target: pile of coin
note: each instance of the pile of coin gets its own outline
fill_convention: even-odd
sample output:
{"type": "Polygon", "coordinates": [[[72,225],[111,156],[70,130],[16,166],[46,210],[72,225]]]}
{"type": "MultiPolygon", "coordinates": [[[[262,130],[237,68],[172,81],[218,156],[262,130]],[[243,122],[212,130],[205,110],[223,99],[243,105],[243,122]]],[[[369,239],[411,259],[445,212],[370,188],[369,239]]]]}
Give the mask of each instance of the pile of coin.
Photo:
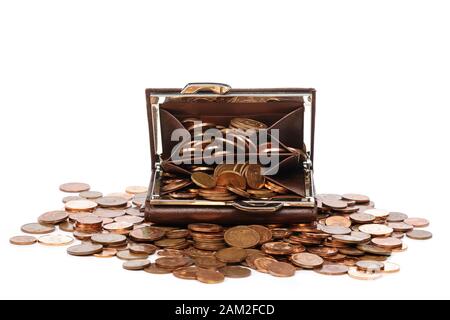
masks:
{"type": "Polygon", "coordinates": [[[65,210],[49,211],[39,216],[36,222],[23,225],[21,231],[26,234],[10,238],[10,242],[15,245],[32,245],[36,243],[49,246],[69,246],[76,238],[82,242],[69,247],[66,252],[73,256],[94,256],[100,258],[116,257],[124,261],[123,268],[127,270],[142,270],[152,274],[173,274],[176,278],[194,280],[206,283],[221,283],[226,278],[243,278],[251,275],[252,270],[278,277],[293,277],[297,270],[311,270],[324,275],[347,275],[355,279],[366,280],[375,280],[386,274],[397,272],[401,268],[396,264],[386,260],[394,253],[406,251],[407,247],[404,238],[423,240],[430,239],[433,234],[423,229],[429,225],[428,219],[412,218],[403,213],[377,209],[367,196],[355,194],[317,194],[319,213],[317,221],[308,224],[282,225],[255,225],[227,227],[214,224],[196,223],[184,227],[161,226],[144,222],[141,206],[145,198],[145,187],[128,187],[125,192],[104,196],[97,192],[92,192],[86,183],[67,183],[59,188],[65,192],[77,192],[79,197],[90,196],[93,203],[78,203],[67,206],[71,201],[81,201],[64,198],[65,210]],[[62,233],[54,234],[57,227],[62,233]]]}

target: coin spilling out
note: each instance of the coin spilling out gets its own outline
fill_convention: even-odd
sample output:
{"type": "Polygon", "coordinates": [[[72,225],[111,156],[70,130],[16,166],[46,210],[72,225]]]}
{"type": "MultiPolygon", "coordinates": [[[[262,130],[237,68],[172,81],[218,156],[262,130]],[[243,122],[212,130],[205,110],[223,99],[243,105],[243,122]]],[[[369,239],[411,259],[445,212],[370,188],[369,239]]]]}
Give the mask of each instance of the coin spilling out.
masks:
{"type": "Polygon", "coordinates": [[[90,186],[89,185],[85,183],[75,182],[70,182],[72,183],[67,183],[60,185],[59,189],[64,192],[71,193],[78,193],[90,190],[90,186]]]}
{"type": "MultiPolygon", "coordinates": [[[[300,269],[313,271],[323,275],[344,275],[361,280],[376,280],[384,274],[399,272],[400,266],[387,260],[395,253],[405,251],[409,246],[405,243],[410,239],[426,240],[432,237],[431,232],[421,229],[429,226],[429,220],[422,218],[409,218],[406,214],[377,209],[369,197],[358,194],[321,194],[317,196],[319,214],[317,220],[310,223],[224,226],[208,223],[192,223],[186,226],[156,225],[145,221],[145,214],[142,206],[147,198],[147,188],[135,186],[125,188],[126,192],[103,195],[101,191],[90,191],[90,186],[78,184],[62,185],[61,190],[81,194],[77,196],[64,197],[65,211],[49,211],[38,217],[38,223],[29,223],[22,226],[21,231],[29,235],[11,237],[10,242],[16,245],[30,245],[37,242],[50,246],[65,246],[71,244],[75,238],[82,242],[68,248],[67,253],[74,256],[94,256],[100,258],[116,258],[124,261],[123,268],[129,270],[142,270],[150,274],[172,274],[179,279],[192,280],[210,284],[223,282],[225,278],[243,278],[251,276],[253,270],[276,277],[292,277],[300,269]],[[72,235],[54,234],[56,224],[62,230],[72,235]],[[151,263],[147,258],[157,253],[155,262],[151,263]],[[30,235],[41,235],[38,239],[30,235]]],[[[163,172],[162,188],[171,192],[165,194],[173,200],[207,199],[211,201],[231,201],[239,198],[256,199],[273,199],[277,201],[295,201],[302,198],[293,198],[290,190],[262,175],[260,165],[243,164],[234,165],[224,164],[214,167],[203,165],[185,166],[191,173],[191,180],[182,174],[163,172]]],[[[266,145],[267,152],[295,152],[291,150],[266,145]]],[[[235,125],[243,127],[245,122],[236,121],[235,125]]]]}

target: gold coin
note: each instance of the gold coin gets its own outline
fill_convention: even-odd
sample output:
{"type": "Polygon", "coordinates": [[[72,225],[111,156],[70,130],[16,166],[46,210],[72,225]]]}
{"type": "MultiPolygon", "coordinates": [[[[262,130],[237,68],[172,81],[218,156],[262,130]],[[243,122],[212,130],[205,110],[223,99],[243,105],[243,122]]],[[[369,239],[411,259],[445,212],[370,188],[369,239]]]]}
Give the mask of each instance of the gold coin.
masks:
{"type": "Polygon", "coordinates": [[[380,273],[371,273],[359,271],[356,267],[350,267],[348,271],[348,275],[352,278],[359,280],[374,280],[378,279],[382,277],[382,274],[380,273]]]}
{"type": "Polygon", "coordinates": [[[197,273],[197,280],[203,283],[210,284],[215,284],[220,283],[224,281],[224,275],[221,273],[217,271],[203,269],[199,269],[197,273]]]}
{"type": "Polygon", "coordinates": [[[348,228],[351,226],[351,222],[348,218],[341,216],[330,216],[332,217],[328,217],[325,221],[325,224],[328,226],[338,226],[348,228]]]}
{"type": "Polygon", "coordinates": [[[391,234],[394,230],[390,227],[384,225],[378,224],[367,224],[359,226],[359,231],[369,234],[373,236],[387,236],[391,234]]]}
{"type": "Polygon", "coordinates": [[[78,256],[88,256],[93,255],[99,253],[103,251],[103,246],[99,244],[83,243],[84,244],[77,245],[70,247],[66,250],[69,255],[78,256]]]}
{"type": "Polygon", "coordinates": [[[51,211],[43,214],[38,218],[39,223],[49,225],[55,225],[65,221],[68,217],[68,213],[64,211],[51,211]]]}
{"type": "Polygon", "coordinates": [[[126,261],[123,263],[123,267],[124,269],[134,271],[143,270],[151,265],[151,263],[149,260],[143,259],[141,260],[130,260],[126,261]]]}
{"type": "Polygon", "coordinates": [[[65,204],[65,207],[66,211],[73,212],[77,212],[82,211],[87,212],[91,212],[98,206],[96,202],[89,200],[73,200],[75,201],[70,201],[65,204]]]}
{"type": "Polygon", "coordinates": [[[32,234],[47,234],[52,232],[55,231],[55,227],[53,226],[47,225],[43,225],[39,223],[29,223],[31,224],[26,224],[21,227],[21,231],[25,233],[32,234]]]}
{"type": "Polygon", "coordinates": [[[38,239],[39,243],[44,245],[51,246],[63,246],[71,244],[74,240],[72,237],[64,235],[57,234],[55,235],[48,235],[42,236],[38,239]]]}
{"type": "Polygon", "coordinates": [[[255,246],[259,243],[260,239],[259,233],[252,229],[248,227],[244,226],[239,226],[228,229],[224,234],[224,238],[227,244],[234,247],[243,248],[250,248],[255,246]]]}
{"type": "Polygon", "coordinates": [[[284,262],[273,262],[268,265],[268,273],[274,276],[281,277],[290,277],[295,275],[296,269],[295,267],[288,263],[284,262]]]}
{"type": "Polygon", "coordinates": [[[115,257],[118,251],[117,249],[111,248],[104,248],[102,251],[102,252],[94,254],[95,257],[102,258],[108,258],[115,257]]]}
{"type": "Polygon", "coordinates": [[[59,189],[64,192],[71,193],[78,193],[90,190],[90,186],[88,184],[84,183],[74,182],[70,182],[72,183],[67,183],[60,185],[59,189]]]}
{"type": "Polygon", "coordinates": [[[148,191],[148,187],[144,186],[130,186],[125,189],[125,191],[126,193],[135,195],[133,194],[147,193],[148,191]]]}
{"type": "Polygon", "coordinates": [[[10,238],[9,242],[12,244],[16,245],[20,245],[22,246],[35,244],[37,241],[37,239],[35,237],[31,236],[17,236],[10,238]]]}
{"type": "Polygon", "coordinates": [[[226,266],[219,269],[220,274],[221,272],[225,277],[232,278],[242,278],[249,277],[251,274],[251,270],[240,266],[226,266]]]}
{"type": "Polygon", "coordinates": [[[408,224],[416,228],[421,228],[429,226],[429,222],[427,219],[421,218],[408,218],[404,220],[404,223],[408,224]]]}
{"type": "Polygon", "coordinates": [[[203,172],[196,172],[191,175],[191,179],[198,187],[207,189],[214,188],[216,185],[216,179],[213,177],[203,172]]]}

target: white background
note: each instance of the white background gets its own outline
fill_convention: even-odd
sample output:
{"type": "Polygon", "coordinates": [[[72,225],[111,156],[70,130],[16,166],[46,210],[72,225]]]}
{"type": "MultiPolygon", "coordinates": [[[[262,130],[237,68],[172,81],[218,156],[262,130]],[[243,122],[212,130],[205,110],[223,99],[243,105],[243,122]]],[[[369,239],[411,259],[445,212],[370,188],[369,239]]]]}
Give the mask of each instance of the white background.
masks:
{"type": "Polygon", "coordinates": [[[146,299],[169,298],[217,299],[238,298],[290,298],[449,298],[449,164],[450,50],[448,38],[450,5],[445,1],[162,1],[28,1],[16,0],[0,2],[0,135],[1,143],[0,190],[2,207],[0,215],[0,298],[129,298],[146,299]],[[20,225],[34,221],[42,212],[60,208],[63,194],[58,191],[59,184],[72,180],[89,182],[94,189],[106,192],[121,191],[128,185],[147,185],[150,175],[149,149],[144,88],[149,87],[180,87],[191,81],[220,81],[238,87],[315,87],[317,91],[316,181],[319,192],[358,192],[370,195],[378,207],[429,218],[434,239],[424,242],[406,240],[410,247],[407,252],[396,255],[390,260],[401,264],[403,271],[374,282],[362,282],[345,277],[330,277],[304,271],[292,278],[280,279],[261,274],[242,280],[227,280],[222,285],[211,286],[177,279],[170,275],[160,276],[122,270],[121,261],[70,257],[65,252],[66,248],[20,247],[9,245],[8,238],[20,233],[20,225]]]}

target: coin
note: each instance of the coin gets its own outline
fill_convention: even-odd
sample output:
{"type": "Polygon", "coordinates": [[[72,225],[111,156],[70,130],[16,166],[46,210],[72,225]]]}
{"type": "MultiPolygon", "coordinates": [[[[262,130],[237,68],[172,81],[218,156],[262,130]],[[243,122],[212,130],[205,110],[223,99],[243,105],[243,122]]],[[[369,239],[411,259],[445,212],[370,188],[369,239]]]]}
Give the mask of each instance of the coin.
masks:
{"type": "Polygon", "coordinates": [[[242,261],[247,257],[247,253],[245,249],[233,247],[229,247],[231,248],[225,248],[218,251],[215,255],[218,260],[227,263],[238,263],[242,261]]]}
{"type": "Polygon", "coordinates": [[[349,270],[348,266],[340,264],[325,264],[318,268],[314,269],[315,272],[325,275],[342,275],[347,274],[348,270],[349,270]]]}
{"type": "Polygon", "coordinates": [[[156,241],[161,239],[164,237],[165,233],[162,229],[153,227],[144,227],[146,228],[142,228],[134,230],[130,232],[130,238],[135,241],[138,242],[145,242],[156,241]]]}
{"type": "Polygon", "coordinates": [[[191,181],[183,180],[178,182],[169,183],[165,185],[161,188],[162,193],[167,193],[174,192],[178,190],[182,189],[190,185],[191,185],[192,182],[191,181]]]}
{"type": "Polygon", "coordinates": [[[245,190],[246,189],[246,185],[247,183],[245,178],[241,175],[235,172],[229,171],[225,171],[227,172],[222,172],[217,178],[217,186],[221,186],[225,187],[230,186],[236,188],[245,190]]]}
{"type": "Polygon", "coordinates": [[[114,233],[123,234],[128,234],[131,229],[132,231],[133,225],[133,224],[126,222],[113,222],[115,223],[106,224],[102,227],[106,230],[114,233]]]}
{"type": "Polygon", "coordinates": [[[372,209],[368,209],[364,211],[364,213],[373,215],[374,216],[377,218],[387,218],[389,215],[390,214],[389,211],[381,209],[377,209],[373,208],[372,209]]]}
{"type": "Polygon", "coordinates": [[[249,164],[246,171],[245,176],[247,185],[251,188],[254,189],[260,189],[264,187],[265,183],[265,178],[261,173],[261,166],[257,164],[249,164]]]}
{"type": "Polygon", "coordinates": [[[348,271],[348,275],[352,278],[359,280],[374,280],[378,279],[382,277],[382,274],[380,273],[369,273],[360,271],[355,267],[350,267],[348,271]]]}
{"type": "Polygon", "coordinates": [[[130,194],[125,192],[116,192],[112,193],[106,194],[106,196],[111,197],[118,197],[126,199],[127,201],[131,201],[135,196],[134,194],[130,194]]]}
{"type": "Polygon", "coordinates": [[[392,252],[403,252],[407,251],[408,247],[409,246],[405,243],[404,242],[400,248],[396,248],[392,249],[392,252]]]}
{"type": "Polygon", "coordinates": [[[29,223],[31,224],[26,224],[21,227],[21,231],[25,233],[32,234],[47,234],[52,232],[55,231],[55,226],[43,225],[39,223],[29,223]]]}
{"type": "Polygon", "coordinates": [[[91,240],[94,244],[95,243],[107,246],[111,245],[113,246],[120,245],[125,243],[127,239],[127,237],[123,235],[111,233],[107,234],[96,234],[92,235],[91,240]]]}
{"type": "Polygon", "coordinates": [[[225,277],[232,278],[243,278],[248,277],[252,274],[250,269],[239,266],[227,266],[220,268],[218,271],[224,275],[225,277]]]}
{"type": "Polygon", "coordinates": [[[74,240],[72,237],[64,235],[57,234],[55,235],[46,235],[39,237],[38,241],[41,244],[49,246],[64,246],[69,244],[73,242],[74,240]]]}
{"type": "Polygon", "coordinates": [[[314,254],[303,252],[305,253],[300,253],[292,255],[291,258],[291,262],[297,266],[307,269],[311,269],[319,267],[324,263],[324,260],[319,256],[314,254]]]}
{"type": "Polygon", "coordinates": [[[374,238],[371,240],[373,244],[382,248],[393,249],[397,248],[402,247],[402,241],[399,239],[392,237],[382,237],[380,238],[374,238]]]}
{"type": "Polygon", "coordinates": [[[116,197],[107,196],[96,199],[95,200],[98,205],[103,208],[114,208],[123,207],[127,206],[128,202],[126,198],[116,197]]]}
{"type": "Polygon", "coordinates": [[[392,223],[388,223],[388,227],[392,228],[394,231],[399,232],[407,232],[412,230],[415,228],[411,225],[407,224],[404,222],[390,222],[392,223]]]}
{"type": "Polygon", "coordinates": [[[171,198],[178,199],[193,199],[197,197],[197,194],[189,192],[172,192],[168,194],[171,198]]]}
{"type": "Polygon", "coordinates": [[[231,186],[227,186],[227,190],[228,190],[233,193],[236,194],[245,198],[249,198],[252,196],[249,193],[242,189],[236,188],[231,186]]]}
{"type": "Polygon", "coordinates": [[[10,238],[9,242],[11,243],[11,244],[24,246],[25,245],[31,245],[36,243],[37,241],[37,239],[35,237],[31,236],[17,236],[10,238]]]}
{"type": "Polygon", "coordinates": [[[197,275],[199,268],[195,266],[191,266],[187,267],[182,267],[177,269],[173,271],[173,275],[178,278],[188,280],[195,280],[197,279],[197,275]]]}
{"type": "Polygon", "coordinates": [[[366,253],[365,252],[360,250],[356,248],[350,247],[346,247],[348,248],[340,248],[338,249],[339,253],[346,255],[353,256],[362,256],[366,253]]]}
{"type": "Polygon", "coordinates": [[[99,244],[95,244],[83,243],[84,244],[77,245],[70,247],[66,250],[69,255],[78,256],[88,256],[93,255],[99,253],[103,251],[103,246],[99,244]]]}
{"type": "Polygon", "coordinates": [[[80,197],[86,199],[96,199],[101,197],[104,195],[100,192],[96,191],[84,191],[79,194],[80,197]]]}
{"type": "Polygon", "coordinates": [[[117,257],[122,260],[138,260],[147,259],[149,255],[147,254],[138,254],[130,252],[130,250],[122,250],[124,251],[120,251],[117,253],[117,257]]]}
{"type": "Polygon", "coordinates": [[[197,274],[197,280],[203,283],[210,284],[215,284],[220,283],[224,281],[224,275],[221,273],[217,271],[210,270],[204,269],[198,269],[197,274]]]}
{"type": "Polygon", "coordinates": [[[148,191],[148,187],[144,186],[128,186],[130,187],[126,187],[125,192],[129,194],[134,194],[147,193],[148,191]]]}
{"type": "Polygon", "coordinates": [[[215,270],[220,268],[226,266],[226,263],[217,260],[215,256],[203,256],[201,257],[196,257],[194,261],[196,266],[200,268],[207,269],[211,269],[215,270]]]}
{"type": "Polygon", "coordinates": [[[145,213],[143,212],[138,208],[129,208],[125,210],[125,213],[128,215],[140,217],[145,217],[145,213]]]}
{"type": "Polygon", "coordinates": [[[191,260],[189,257],[181,256],[178,256],[174,257],[162,257],[155,260],[156,265],[163,268],[171,269],[175,269],[186,266],[190,264],[191,260]]]}
{"type": "Polygon", "coordinates": [[[121,216],[125,215],[125,210],[110,209],[98,208],[97,208],[94,213],[97,216],[103,218],[107,218],[114,219],[121,216]]]}
{"type": "Polygon", "coordinates": [[[108,258],[115,257],[118,251],[117,249],[111,248],[104,248],[102,251],[102,252],[94,254],[95,257],[102,258],[108,258]]]}
{"type": "Polygon", "coordinates": [[[142,217],[126,215],[124,215],[114,218],[115,223],[116,222],[123,222],[130,223],[134,225],[140,224],[144,222],[145,219],[142,217]]]}
{"type": "Polygon", "coordinates": [[[336,226],[325,226],[319,225],[318,228],[322,231],[328,234],[335,235],[342,235],[349,234],[351,233],[351,229],[346,227],[336,226]]]}
{"type": "Polygon", "coordinates": [[[367,196],[359,194],[343,194],[342,197],[343,199],[353,201],[357,203],[355,204],[362,204],[370,202],[370,198],[367,196]]]}
{"type": "Polygon", "coordinates": [[[338,200],[330,198],[326,198],[322,200],[322,204],[327,207],[329,207],[335,209],[343,209],[347,207],[348,205],[346,201],[338,200]]]}
{"type": "Polygon", "coordinates": [[[51,225],[55,225],[60,223],[64,221],[68,218],[68,213],[64,211],[51,211],[43,214],[38,218],[39,223],[44,224],[51,225]]]}
{"type": "Polygon", "coordinates": [[[74,224],[68,221],[66,221],[58,225],[59,229],[62,231],[69,232],[73,232],[75,231],[75,227],[74,224]]]}
{"type": "Polygon", "coordinates": [[[340,252],[339,251],[337,248],[329,247],[310,247],[306,250],[310,253],[315,254],[323,258],[326,257],[328,257],[336,255],[340,252]]]}
{"type": "Polygon", "coordinates": [[[351,226],[351,222],[348,218],[341,216],[331,216],[326,219],[325,222],[327,226],[338,226],[348,228],[351,226]]]}
{"type": "Polygon", "coordinates": [[[257,257],[253,262],[254,265],[259,272],[268,273],[269,271],[269,265],[274,262],[276,262],[278,261],[273,258],[264,256],[262,257],[257,257]]]}
{"type": "Polygon", "coordinates": [[[64,192],[71,193],[78,193],[90,190],[90,186],[88,184],[84,183],[74,182],[70,182],[72,183],[67,183],[60,185],[59,189],[64,192]]]}
{"type": "Polygon", "coordinates": [[[392,251],[387,249],[372,245],[366,244],[360,244],[362,245],[358,245],[357,248],[358,249],[367,253],[374,254],[372,255],[390,256],[392,252],[392,251]]]}
{"type": "Polygon", "coordinates": [[[369,272],[373,273],[380,272],[384,269],[384,264],[381,262],[377,261],[365,260],[361,260],[356,263],[356,266],[359,271],[369,272]]]}
{"type": "Polygon", "coordinates": [[[189,230],[187,229],[174,229],[176,230],[171,230],[167,232],[165,236],[170,239],[174,239],[185,238],[189,236],[190,234],[189,230]]]}
{"type": "Polygon", "coordinates": [[[207,189],[212,188],[216,186],[216,179],[213,177],[203,172],[195,172],[191,175],[191,179],[198,187],[207,189]]]}
{"type": "Polygon", "coordinates": [[[156,264],[152,263],[152,264],[143,270],[146,272],[152,274],[168,274],[172,272],[170,270],[158,267],[156,264]]]}
{"type": "Polygon", "coordinates": [[[427,240],[432,238],[432,233],[428,231],[422,230],[414,230],[407,233],[406,234],[407,237],[412,239],[419,240],[427,240]]]}
{"type": "Polygon", "coordinates": [[[268,271],[272,276],[283,277],[290,277],[295,275],[296,269],[295,267],[288,263],[284,262],[273,262],[268,265],[268,271]]]}
{"type": "Polygon", "coordinates": [[[260,225],[249,225],[248,227],[254,230],[259,234],[260,238],[260,240],[258,244],[262,245],[263,244],[270,241],[272,238],[272,233],[270,229],[260,225]]]}
{"type": "Polygon", "coordinates": [[[259,233],[252,229],[248,227],[244,226],[239,226],[228,229],[225,233],[224,238],[226,243],[231,246],[241,248],[250,248],[255,246],[259,243],[260,239],[259,233]]]}
{"type": "Polygon", "coordinates": [[[390,227],[384,225],[378,224],[367,224],[359,226],[359,231],[369,234],[373,236],[386,236],[391,234],[394,230],[390,227]]]}
{"type": "Polygon", "coordinates": [[[288,189],[285,188],[279,185],[269,181],[266,181],[265,186],[268,189],[272,191],[277,193],[284,194],[289,192],[288,189]]]}
{"type": "Polygon", "coordinates": [[[367,224],[372,222],[376,219],[373,215],[365,213],[354,213],[349,216],[350,219],[356,223],[363,224],[367,224]]]}
{"type": "Polygon", "coordinates": [[[151,244],[131,244],[129,247],[130,252],[136,254],[143,254],[152,255],[156,252],[157,248],[157,247],[151,244]]]}
{"type": "Polygon", "coordinates": [[[245,118],[233,118],[230,122],[230,126],[240,129],[244,130],[253,129],[257,130],[262,129],[266,129],[267,125],[259,121],[253,119],[245,118]]]}
{"type": "Polygon", "coordinates": [[[293,252],[293,248],[291,244],[284,242],[269,242],[264,244],[263,244],[261,249],[264,253],[272,255],[288,255],[292,253],[293,252]]]}
{"type": "Polygon", "coordinates": [[[130,260],[126,261],[123,263],[123,267],[124,269],[134,271],[143,270],[151,265],[151,263],[149,260],[143,259],[141,260],[130,260]]]}
{"type": "Polygon", "coordinates": [[[79,196],[67,196],[63,198],[62,201],[64,204],[70,201],[79,200],[83,200],[83,198],[79,196]]]}
{"type": "Polygon", "coordinates": [[[386,273],[395,273],[400,271],[400,266],[397,264],[390,262],[384,262],[384,267],[383,272],[386,273]]]}
{"type": "Polygon", "coordinates": [[[407,215],[403,213],[397,212],[390,212],[389,216],[387,217],[387,221],[390,222],[402,222],[409,217],[407,215]]]}
{"type": "Polygon", "coordinates": [[[98,206],[96,202],[89,200],[73,200],[75,201],[70,201],[65,204],[65,207],[66,211],[73,212],[81,212],[79,211],[87,212],[91,212],[98,206]]]}
{"type": "Polygon", "coordinates": [[[216,225],[218,224],[199,223],[188,224],[188,229],[192,231],[209,233],[220,232],[223,230],[222,226],[216,225]]]}
{"type": "Polygon", "coordinates": [[[416,228],[421,228],[429,226],[429,222],[427,219],[421,218],[408,218],[404,220],[404,223],[411,225],[416,228]]]}
{"type": "Polygon", "coordinates": [[[90,241],[92,236],[97,233],[93,232],[95,233],[89,232],[85,232],[76,230],[76,231],[73,232],[73,236],[77,239],[81,241],[90,241]]]}

